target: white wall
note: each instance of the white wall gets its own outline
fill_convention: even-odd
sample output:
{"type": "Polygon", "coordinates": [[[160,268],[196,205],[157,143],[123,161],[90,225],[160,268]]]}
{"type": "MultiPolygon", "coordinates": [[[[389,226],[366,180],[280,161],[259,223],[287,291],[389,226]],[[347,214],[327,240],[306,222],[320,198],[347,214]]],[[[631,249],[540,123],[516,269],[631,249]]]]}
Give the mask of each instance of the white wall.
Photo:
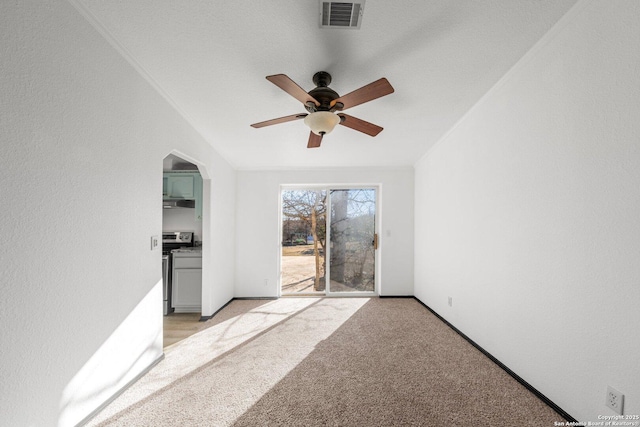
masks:
{"type": "Polygon", "coordinates": [[[488,95],[416,166],[416,241],[415,295],[426,303],[579,421],[598,421],[598,415],[615,415],[604,404],[607,384],[626,394],[626,414],[640,414],[640,349],[638,311],[640,304],[640,31],[640,4],[636,0],[580,1],[488,95]],[[453,306],[448,306],[448,296],[453,297],[453,306]]]}
{"type": "Polygon", "coordinates": [[[271,297],[277,296],[279,275],[278,260],[281,254],[279,222],[280,189],[282,185],[303,184],[381,184],[381,232],[380,240],[381,262],[380,294],[385,295],[413,295],[413,168],[382,169],[342,169],[286,171],[239,171],[237,177],[237,196],[236,297],[258,296],[271,297]]]}
{"type": "Polygon", "coordinates": [[[203,224],[202,220],[196,219],[195,213],[195,209],[165,209],[163,212],[162,225],[163,231],[194,231],[194,238],[199,241],[202,241],[202,232],[203,224]]]}
{"type": "MultiPolygon", "coordinates": [[[[0,248],[1,269],[0,352],[0,410],[3,426],[67,426],[76,424],[115,391],[162,354],[161,252],[150,250],[150,236],[162,234],[162,159],[175,149],[204,164],[210,177],[208,222],[203,231],[205,239],[221,235],[233,246],[233,232],[235,172],[67,1],[45,1],[0,2],[0,140],[3,148],[0,158],[0,193],[4,202],[0,233],[6,241],[0,248]]],[[[221,306],[233,295],[233,249],[214,254],[210,248],[206,261],[209,311],[221,306]]]]}
{"type": "Polygon", "coordinates": [[[216,156],[211,167],[211,176],[203,175],[203,238],[203,268],[203,279],[202,316],[211,316],[220,308],[234,297],[235,273],[235,252],[236,238],[235,234],[236,210],[236,174],[222,158],[216,156]]]}

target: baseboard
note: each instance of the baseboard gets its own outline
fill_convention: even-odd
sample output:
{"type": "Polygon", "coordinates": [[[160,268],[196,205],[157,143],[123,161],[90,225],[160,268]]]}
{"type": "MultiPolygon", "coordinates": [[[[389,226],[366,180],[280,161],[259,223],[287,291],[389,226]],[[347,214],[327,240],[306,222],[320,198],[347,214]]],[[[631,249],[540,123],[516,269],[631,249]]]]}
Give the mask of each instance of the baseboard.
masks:
{"type": "Polygon", "coordinates": [[[207,321],[214,317],[217,314],[223,309],[229,305],[229,304],[235,300],[275,300],[279,298],[275,297],[233,297],[226,303],[210,316],[201,316],[199,320],[201,322],[207,321]]]}
{"type": "Polygon", "coordinates": [[[83,426],[96,416],[136,382],[150,371],[154,367],[164,359],[165,356],[163,352],[159,357],[152,362],[142,371],[117,391],[108,399],[94,410],[81,421],[75,427],[79,427],[83,426]]]}
{"type": "Polygon", "coordinates": [[[414,296],[413,298],[444,323],[482,353],[532,393],[567,421],[575,423],[579,422],[539,391],[531,385],[509,368],[488,352],[458,329],[418,298],[414,296]]]}
{"type": "Polygon", "coordinates": [[[207,321],[214,317],[217,314],[223,309],[229,305],[235,298],[232,298],[222,306],[212,314],[209,316],[201,316],[199,320],[201,322],[207,321]]]}
{"type": "Polygon", "coordinates": [[[411,295],[379,295],[379,298],[415,298],[415,296],[411,295]]]}

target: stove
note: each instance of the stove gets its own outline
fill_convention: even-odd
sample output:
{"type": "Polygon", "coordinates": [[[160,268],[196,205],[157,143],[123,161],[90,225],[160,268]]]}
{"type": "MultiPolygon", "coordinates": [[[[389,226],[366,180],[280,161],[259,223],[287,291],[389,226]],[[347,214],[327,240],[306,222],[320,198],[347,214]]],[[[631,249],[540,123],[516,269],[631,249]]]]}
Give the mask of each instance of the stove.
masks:
{"type": "Polygon", "coordinates": [[[163,231],[162,238],[163,272],[163,293],[164,315],[168,315],[174,311],[171,300],[172,288],[171,279],[172,281],[172,273],[173,258],[171,251],[178,249],[190,250],[194,247],[195,243],[193,232],[177,231],[163,231]]]}
{"type": "Polygon", "coordinates": [[[189,231],[187,232],[182,231],[168,232],[163,231],[162,238],[162,247],[163,255],[166,255],[170,254],[172,250],[176,249],[193,247],[195,244],[193,233],[189,231]]]}

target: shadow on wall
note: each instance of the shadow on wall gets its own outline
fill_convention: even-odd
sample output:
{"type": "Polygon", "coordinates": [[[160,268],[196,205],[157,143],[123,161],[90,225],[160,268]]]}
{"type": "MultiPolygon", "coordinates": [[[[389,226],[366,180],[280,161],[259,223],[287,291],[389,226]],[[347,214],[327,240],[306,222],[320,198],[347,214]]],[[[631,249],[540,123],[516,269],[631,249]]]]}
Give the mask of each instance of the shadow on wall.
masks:
{"type": "Polygon", "coordinates": [[[151,366],[162,357],[162,319],[158,311],[162,304],[162,280],[160,280],[77,373],[64,389],[60,403],[59,427],[76,426],[146,369],[151,366]],[[150,319],[158,318],[157,323],[150,323],[150,319]],[[126,343],[126,351],[123,351],[123,343],[126,343]],[[146,329],[140,326],[147,325],[146,329]]]}

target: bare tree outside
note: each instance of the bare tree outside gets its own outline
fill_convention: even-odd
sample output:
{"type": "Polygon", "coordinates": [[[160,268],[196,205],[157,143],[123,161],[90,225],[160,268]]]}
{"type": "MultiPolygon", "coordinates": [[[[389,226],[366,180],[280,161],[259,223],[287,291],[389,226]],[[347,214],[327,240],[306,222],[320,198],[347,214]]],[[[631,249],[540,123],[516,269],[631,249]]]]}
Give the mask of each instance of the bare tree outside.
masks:
{"type": "Polygon", "coordinates": [[[315,269],[311,277],[301,277],[297,275],[291,278],[285,277],[285,263],[298,266],[304,263],[299,260],[283,259],[283,274],[282,289],[284,293],[311,291],[321,292],[325,290],[324,272],[325,268],[326,212],[326,190],[286,190],[282,192],[283,233],[282,240],[283,249],[282,253],[283,257],[292,256],[313,256],[315,269]],[[309,279],[312,279],[313,289],[309,289],[309,279]]]}
{"type": "Polygon", "coordinates": [[[329,199],[325,190],[313,189],[309,190],[287,190],[282,192],[282,293],[324,292],[326,288],[326,269],[330,272],[330,292],[375,292],[375,251],[374,247],[375,231],[376,193],[375,189],[341,189],[331,190],[329,199]],[[329,269],[327,268],[325,255],[328,243],[330,251],[329,269]],[[330,229],[327,234],[327,218],[330,214],[330,229]]]}

